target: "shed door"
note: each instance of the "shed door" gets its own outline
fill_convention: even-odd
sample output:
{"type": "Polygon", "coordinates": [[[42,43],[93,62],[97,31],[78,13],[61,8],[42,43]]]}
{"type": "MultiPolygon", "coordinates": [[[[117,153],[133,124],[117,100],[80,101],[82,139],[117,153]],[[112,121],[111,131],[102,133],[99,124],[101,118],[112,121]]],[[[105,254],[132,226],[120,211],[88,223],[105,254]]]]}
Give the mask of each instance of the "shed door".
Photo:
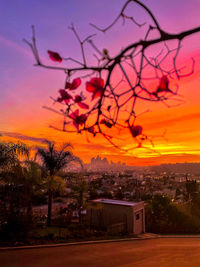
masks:
{"type": "Polygon", "coordinates": [[[140,210],[134,213],[134,234],[139,234],[143,233],[143,225],[144,221],[143,216],[143,210],[140,210]]]}

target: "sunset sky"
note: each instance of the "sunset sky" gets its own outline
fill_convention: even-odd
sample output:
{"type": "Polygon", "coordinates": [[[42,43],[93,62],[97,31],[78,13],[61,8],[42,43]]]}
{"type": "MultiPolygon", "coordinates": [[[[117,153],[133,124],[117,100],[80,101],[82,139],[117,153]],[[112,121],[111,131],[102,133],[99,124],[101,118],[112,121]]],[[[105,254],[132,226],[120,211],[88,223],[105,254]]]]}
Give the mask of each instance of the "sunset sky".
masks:
{"type": "MultiPolygon", "coordinates": [[[[52,107],[50,96],[57,97],[58,91],[62,87],[66,77],[63,72],[48,70],[33,66],[34,59],[29,47],[21,40],[25,38],[31,40],[31,25],[35,25],[38,47],[42,61],[47,64],[52,64],[47,54],[47,50],[57,51],[66,57],[81,58],[79,46],[73,34],[68,28],[73,22],[82,38],[96,32],[95,41],[100,49],[107,48],[113,56],[127,45],[143,36],[146,28],[140,29],[128,22],[125,26],[121,27],[121,21],[115,25],[111,31],[105,34],[97,31],[88,24],[91,22],[101,27],[107,26],[116,16],[125,1],[121,0],[66,0],[50,0],[46,1],[36,0],[7,0],[0,3],[1,14],[0,19],[1,26],[0,33],[0,52],[1,56],[0,73],[1,87],[0,108],[0,126],[1,140],[15,141],[18,139],[31,145],[36,145],[43,137],[60,143],[65,142],[71,142],[74,148],[74,153],[82,158],[83,162],[88,162],[92,156],[99,155],[115,162],[119,161],[124,162],[128,165],[151,165],[164,163],[187,162],[200,162],[200,51],[200,32],[185,39],[182,44],[182,48],[178,62],[180,66],[186,66],[185,72],[189,71],[191,64],[191,57],[195,58],[195,70],[193,75],[174,82],[174,84],[178,83],[182,102],[173,102],[174,107],[168,108],[162,104],[140,103],[138,113],[148,109],[152,110],[138,117],[137,123],[143,126],[145,134],[153,140],[154,146],[153,150],[145,149],[130,149],[136,146],[132,137],[126,132],[120,136],[120,145],[129,151],[118,150],[112,146],[102,137],[90,138],[89,144],[85,134],[65,133],[49,128],[49,125],[57,125],[60,119],[56,114],[42,108],[42,106],[52,107]]],[[[152,1],[144,0],[142,2],[147,4],[157,18],[164,30],[175,33],[199,26],[199,21],[200,0],[176,0],[172,1],[166,0],[156,0],[152,1]]],[[[132,5],[131,10],[136,19],[141,23],[149,21],[148,17],[138,6],[132,5]]],[[[147,142],[144,146],[152,149],[151,144],[147,142]]],[[[88,59],[93,62],[92,55],[88,59]]],[[[59,62],[54,64],[58,66],[59,62]]]]}

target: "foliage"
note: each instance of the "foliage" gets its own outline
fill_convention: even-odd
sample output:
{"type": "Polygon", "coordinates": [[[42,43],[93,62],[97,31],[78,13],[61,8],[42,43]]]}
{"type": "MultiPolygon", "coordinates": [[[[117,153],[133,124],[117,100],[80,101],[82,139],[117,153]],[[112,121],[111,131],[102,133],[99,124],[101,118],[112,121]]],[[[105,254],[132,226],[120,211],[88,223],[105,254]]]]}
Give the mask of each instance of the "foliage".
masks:
{"type": "MultiPolygon", "coordinates": [[[[26,232],[29,230],[33,223],[32,208],[32,203],[33,197],[41,188],[43,182],[41,174],[41,169],[39,165],[35,162],[26,160],[25,162],[20,162],[17,153],[15,156],[13,151],[11,155],[10,155],[12,164],[8,168],[4,168],[1,174],[2,181],[0,189],[0,229],[2,238],[6,239],[11,239],[17,237],[26,235],[26,232]]],[[[28,148],[23,144],[23,149],[25,148],[27,153],[28,148]]]]}
{"type": "Polygon", "coordinates": [[[15,214],[10,214],[8,218],[7,216],[7,221],[1,225],[0,231],[1,241],[4,240],[10,240],[8,241],[15,240],[24,240],[27,236],[28,233],[32,227],[33,226],[27,218],[27,217],[24,213],[20,212],[19,214],[13,213],[15,214]]]}
{"type": "Polygon", "coordinates": [[[42,183],[43,183],[40,166],[34,161],[29,160],[29,148],[24,144],[20,143],[16,144],[12,143],[1,143],[0,148],[0,153],[1,169],[0,176],[1,180],[0,193],[0,224],[1,232],[2,236],[6,236],[11,238],[18,234],[20,235],[26,232],[31,226],[33,222],[32,211],[32,203],[33,197],[41,188],[42,183]],[[20,156],[22,155],[22,159],[26,159],[25,161],[21,161],[20,156]]]}
{"type": "Polygon", "coordinates": [[[163,234],[176,233],[200,233],[200,218],[195,215],[191,214],[189,209],[186,207],[181,207],[181,205],[177,205],[173,204],[173,203],[169,197],[161,195],[155,195],[149,203],[147,207],[146,214],[147,223],[146,221],[147,228],[146,231],[163,234]]]}
{"type": "Polygon", "coordinates": [[[74,181],[72,187],[71,186],[72,190],[71,196],[76,200],[76,204],[75,208],[78,210],[79,216],[79,221],[81,224],[82,220],[82,213],[81,213],[86,207],[86,195],[88,191],[88,184],[86,180],[83,176],[79,175],[78,175],[74,181]]]}
{"type": "Polygon", "coordinates": [[[186,195],[187,200],[189,200],[194,197],[193,196],[194,194],[198,192],[198,187],[199,187],[196,181],[191,180],[193,181],[191,181],[187,179],[186,182],[185,186],[186,186],[187,197],[186,195]]]}
{"type": "Polygon", "coordinates": [[[7,169],[17,163],[18,163],[18,154],[26,154],[28,153],[28,149],[26,145],[21,143],[17,143],[17,144],[9,142],[11,143],[9,143],[1,142],[0,145],[0,169],[1,171],[7,169]]]}

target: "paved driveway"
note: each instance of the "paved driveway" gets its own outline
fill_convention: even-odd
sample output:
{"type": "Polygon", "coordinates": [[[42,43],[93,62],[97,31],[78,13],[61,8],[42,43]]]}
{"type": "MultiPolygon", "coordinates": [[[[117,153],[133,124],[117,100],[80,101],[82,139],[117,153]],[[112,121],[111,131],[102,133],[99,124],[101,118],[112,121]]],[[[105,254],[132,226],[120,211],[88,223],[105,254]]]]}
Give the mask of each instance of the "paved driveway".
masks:
{"type": "Polygon", "coordinates": [[[0,251],[0,266],[3,267],[69,267],[102,267],[106,266],[111,267],[116,267],[120,266],[127,267],[133,267],[137,266],[144,267],[148,266],[151,267],[163,267],[167,266],[171,267],[182,266],[189,266],[193,267],[200,266],[200,238],[164,238],[160,239],[144,240],[135,241],[107,243],[61,247],[44,248],[8,251],[0,251]]]}

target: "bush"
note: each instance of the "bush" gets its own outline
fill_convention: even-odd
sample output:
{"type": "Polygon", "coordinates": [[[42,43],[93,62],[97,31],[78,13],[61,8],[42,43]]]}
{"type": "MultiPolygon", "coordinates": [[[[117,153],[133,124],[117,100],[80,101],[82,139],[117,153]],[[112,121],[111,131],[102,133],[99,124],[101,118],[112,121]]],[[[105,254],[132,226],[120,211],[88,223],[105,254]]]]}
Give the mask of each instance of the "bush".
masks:
{"type": "Polygon", "coordinates": [[[30,222],[24,214],[20,214],[16,215],[17,214],[11,214],[7,219],[7,221],[2,224],[1,229],[0,236],[1,234],[1,240],[20,240],[26,238],[27,235],[32,226],[32,222],[30,222]]]}
{"type": "Polygon", "coordinates": [[[200,218],[195,216],[190,213],[189,209],[181,207],[180,205],[176,205],[172,203],[170,199],[166,196],[156,195],[148,205],[146,211],[146,231],[162,234],[173,234],[178,233],[176,234],[182,233],[186,234],[191,233],[200,233],[200,218]]]}

